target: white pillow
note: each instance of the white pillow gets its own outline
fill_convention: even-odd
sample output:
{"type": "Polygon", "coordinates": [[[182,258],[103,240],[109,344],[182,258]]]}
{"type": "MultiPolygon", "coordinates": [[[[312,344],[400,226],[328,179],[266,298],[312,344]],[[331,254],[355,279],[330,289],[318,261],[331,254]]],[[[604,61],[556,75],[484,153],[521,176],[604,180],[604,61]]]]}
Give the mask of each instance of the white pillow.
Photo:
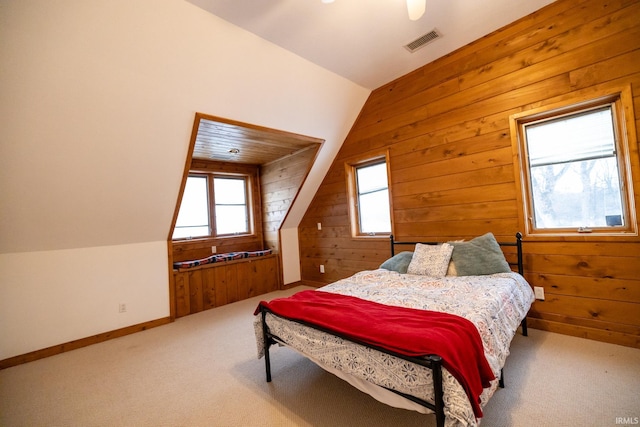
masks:
{"type": "Polygon", "coordinates": [[[415,248],[413,256],[407,270],[407,274],[425,275],[432,277],[440,278],[444,277],[447,271],[453,250],[453,246],[447,243],[439,245],[430,245],[417,243],[415,248]]]}

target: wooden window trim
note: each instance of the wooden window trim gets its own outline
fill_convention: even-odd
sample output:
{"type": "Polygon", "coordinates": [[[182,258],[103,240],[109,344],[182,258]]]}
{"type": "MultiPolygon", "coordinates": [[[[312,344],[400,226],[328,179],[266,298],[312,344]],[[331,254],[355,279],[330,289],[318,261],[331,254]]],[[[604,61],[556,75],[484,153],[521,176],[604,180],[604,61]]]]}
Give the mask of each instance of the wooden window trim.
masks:
{"type": "Polygon", "coordinates": [[[188,176],[198,176],[207,178],[207,185],[209,201],[208,205],[209,223],[210,235],[191,238],[187,238],[171,239],[175,243],[194,242],[205,241],[213,239],[227,238],[231,239],[251,237],[256,237],[255,230],[255,212],[254,214],[255,203],[253,199],[253,182],[254,176],[246,173],[231,173],[215,171],[199,170],[190,170],[188,176]],[[215,219],[215,201],[214,178],[236,178],[244,180],[245,188],[246,206],[248,222],[248,231],[245,233],[221,234],[217,234],[217,227],[215,219]]]}
{"type": "Polygon", "coordinates": [[[514,164],[515,180],[518,189],[516,196],[520,208],[518,212],[520,226],[527,240],[540,241],[639,241],[637,213],[640,209],[640,166],[633,108],[633,98],[630,86],[612,88],[604,88],[579,95],[572,99],[524,111],[510,116],[510,126],[514,164]],[[617,159],[620,171],[620,180],[623,191],[623,207],[627,220],[627,225],[613,231],[607,228],[594,228],[590,233],[581,233],[574,229],[534,229],[528,163],[526,156],[526,145],[522,135],[526,124],[548,118],[571,114],[584,110],[611,104],[614,117],[614,131],[616,135],[617,159]]]}
{"type": "Polygon", "coordinates": [[[393,233],[394,228],[391,181],[389,154],[388,150],[375,153],[369,153],[369,155],[350,159],[344,162],[347,191],[348,209],[351,233],[351,237],[357,240],[388,239],[389,235],[393,233]],[[391,233],[378,233],[374,234],[364,233],[360,232],[360,220],[359,215],[357,186],[356,169],[360,167],[376,164],[383,161],[386,163],[389,201],[390,219],[391,233]]]}
{"type": "Polygon", "coordinates": [[[245,209],[248,223],[247,232],[239,233],[217,234],[217,225],[215,222],[215,209],[216,205],[214,191],[211,189],[212,197],[211,207],[210,211],[213,211],[211,220],[213,221],[212,223],[216,229],[216,234],[210,237],[222,238],[221,237],[227,238],[245,236],[250,236],[254,235],[255,229],[253,221],[253,207],[251,193],[251,176],[243,174],[235,174],[212,172],[210,179],[211,185],[213,188],[213,182],[215,178],[228,178],[241,179],[244,181],[245,201],[245,209]]]}

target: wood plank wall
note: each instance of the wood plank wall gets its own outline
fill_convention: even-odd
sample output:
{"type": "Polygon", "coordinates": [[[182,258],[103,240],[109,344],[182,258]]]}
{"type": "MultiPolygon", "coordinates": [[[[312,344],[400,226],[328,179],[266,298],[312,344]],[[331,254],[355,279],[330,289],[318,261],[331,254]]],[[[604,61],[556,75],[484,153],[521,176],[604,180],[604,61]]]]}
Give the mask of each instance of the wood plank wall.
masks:
{"type": "MultiPolygon", "coordinates": [[[[515,232],[524,229],[517,216],[522,207],[516,201],[515,173],[508,116],[517,112],[571,98],[608,85],[631,85],[634,95],[636,129],[640,129],[640,1],[558,0],[549,6],[378,89],[372,93],[310,205],[299,229],[302,282],[319,286],[353,274],[359,270],[375,268],[390,254],[387,239],[359,240],[350,238],[344,159],[367,155],[386,147],[390,150],[390,169],[395,233],[401,240],[408,237],[432,240],[467,239],[491,231],[500,240],[512,240],[515,232]],[[319,264],[325,265],[325,274],[319,274],[319,264]]],[[[551,240],[524,243],[526,277],[533,286],[544,286],[547,300],[535,302],[529,316],[531,327],[640,348],[640,239],[624,242],[567,242],[551,240]]],[[[638,165],[633,165],[636,199],[640,193],[638,165]]]]}
{"type": "Polygon", "coordinates": [[[217,307],[277,290],[280,286],[279,262],[276,255],[269,255],[260,257],[210,264],[181,271],[174,271],[175,295],[175,318],[180,317],[217,307]]]}
{"type": "Polygon", "coordinates": [[[308,174],[321,144],[314,145],[260,167],[260,180],[262,199],[262,212],[265,248],[270,248],[276,252],[280,251],[279,236],[279,230],[301,186],[308,174]]]}

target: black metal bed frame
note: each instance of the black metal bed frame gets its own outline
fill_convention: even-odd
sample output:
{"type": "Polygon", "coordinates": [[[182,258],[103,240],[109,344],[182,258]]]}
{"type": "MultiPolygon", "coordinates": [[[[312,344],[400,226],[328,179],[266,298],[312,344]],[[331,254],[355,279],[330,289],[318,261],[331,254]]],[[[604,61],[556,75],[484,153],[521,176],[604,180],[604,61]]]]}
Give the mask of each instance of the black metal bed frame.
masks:
{"type": "MultiPolygon", "coordinates": [[[[431,369],[432,373],[434,392],[434,403],[385,387],[388,390],[429,409],[435,413],[437,427],[444,427],[445,420],[442,377],[442,358],[435,354],[422,357],[411,357],[400,354],[350,338],[318,326],[304,322],[291,319],[286,319],[333,335],[354,343],[406,360],[431,369]]],[[[277,316],[267,308],[260,306],[263,334],[266,377],[267,383],[272,381],[269,349],[271,345],[281,343],[286,345],[285,341],[270,332],[266,320],[267,313],[277,316]]],[[[508,263],[517,267],[519,274],[523,275],[522,235],[519,231],[516,235],[516,242],[499,242],[499,246],[513,246],[517,248],[517,263],[508,263]]],[[[390,234],[391,255],[395,256],[395,245],[414,245],[418,243],[434,245],[440,244],[442,242],[421,242],[395,241],[394,236],[390,234]]],[[[521,323],[523,336],[527,336],[526,316],[521,323]]],[[[504,389],[504,377],[502,369],[498,385],[504,389]]]]}
{"type": "MultiPolygon", "coordinates": [[[[524,270],[522,248],[522,232],[517,232],[515,236],[517,241],[513,242],[497,242],[501,246],[516,247],[517,255],[517,262],[509,262],[509,266],[517,266],[517,271],[520,275],[524,275],[524,270]]],[[[418,243],[430,245],[437,245],[443,242],[427,242],[395,241],[392,233],[390,236],[390,242],[391,256],[395,256],[395,246],[400,245],[414,245],[418,243]]],[[[528,336],[526,317],[521,321],[522,332],[523,336],[528,336]]],[[[504,387],[501,375],[500,386],[504,387]]]]}

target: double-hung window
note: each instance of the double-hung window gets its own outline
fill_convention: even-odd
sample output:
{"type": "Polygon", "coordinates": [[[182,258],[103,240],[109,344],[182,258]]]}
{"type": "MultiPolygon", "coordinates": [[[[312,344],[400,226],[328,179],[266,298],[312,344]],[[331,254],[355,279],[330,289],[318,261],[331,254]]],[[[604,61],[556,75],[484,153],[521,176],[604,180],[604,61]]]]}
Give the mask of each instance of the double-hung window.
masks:
{"type": "Polygon", "coordinates": [[[637,232],[628,145],[621,96],[617,94],[545,111],[519,114],[512,118],[512,129],[517,133],[522,183],[525,227],[530,235],[577,234],[620,234],[637,232]]]}
{"type": "Polygon", "coordinates": [[[172,239],[185,239],[248,234],[252,232],[249,197],[249,180],[247,176],[231,176],[211,174],[190,174],[187,179],[183,196],[172,239]]]}
{"type": "Polygon", "coordinates": [[[387,162],[386,157],[382,157],[362,162],[346,164],[346,169],[350,199],[350,213],[353,237],[366,236],[387,235],[391,233],[390,196],[387,162]]]}

